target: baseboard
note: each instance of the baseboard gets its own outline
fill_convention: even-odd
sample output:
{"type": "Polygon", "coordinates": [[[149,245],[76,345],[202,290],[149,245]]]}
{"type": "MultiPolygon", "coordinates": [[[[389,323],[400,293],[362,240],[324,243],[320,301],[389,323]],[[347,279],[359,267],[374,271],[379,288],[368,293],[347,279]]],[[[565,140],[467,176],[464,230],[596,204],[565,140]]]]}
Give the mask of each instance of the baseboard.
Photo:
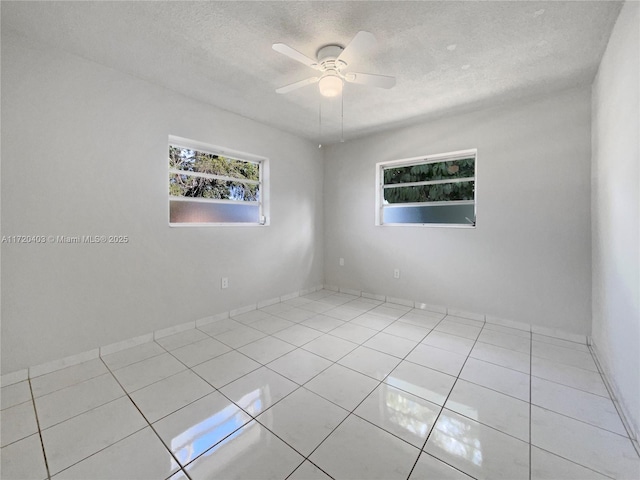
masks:
{"type": "Polygon", "coordinates": [[[415,304],[414,308],[422,310],[424,310],[436,313],[447,314],[447,307],[445,306],[425,303],[416,301],[415,304]]]}
{"type": "Polygon", "coordinates": [[[398,305],[407,306],[413,308],[414,308],[415,304],[415,302],[411,300],[400,298],[387,296],[389,297],[386,297],[386,302],[398,305]]]}
{"type": "Polygon", "coordinates": [[[426,303],[419,301],[363,291],[341,287],[333,285],[325,284],[324,287],[325,289],[362,297],[367,299],[381,301],[423,310],[465,318],[474,320],[483,321],[487,320],[487,315],[480,313],[466,311],[458,308],[426,303]]]}
{"type": "Polygon", "coordinates": [[[601,359],[597,346],[589,336],[588,342],[588,346],[595,361],[596,365],[602,376],[606,387],[623,424],[632,443],[639,456],[640,454],[640,444],[638,440],[640,432],[629,419],[630,418],[629,411],[625,404],[620,401],[621,395],[613,376],[611,375],[607,366],[601,359]]]}
{"type": "Polygon", "coordinates": [[[576,343],[587,344],[587,336],[585,335],[576,334],[565,332],[561,330],[545,327],[532,325],[531,328],[532,333],[551,337],[558,338],[576,343]]]}
{"type": "Polygon", "coordinates": [[[0,375],[0,386],[7,386],[56,371],[68,367],[130,348],[167,336],[208,324],[234,315],[238,315],[270,305],[288,300],[302,295],[306,295],[322,289],[324,285],[317,286],[291,293],[278,297],[243,306],[227,312],[222,312],[200,319],[157,330],[143,335],[99,347],[94,349],[23,369],[18,371],[0,375]]]}
{"type": "Polygon", "coordinates": [[[223,312],[197,320],[196,321],[196,327],[198,327],[210,324],[230,317],[230,313],[227,311],[228,312],[223,312]]]}
{"type": "Polygon", "coordinates": [[[466,311],[458,308],[432,304],[335,286],[325,284],[294,292],[230,310],[196,320],[165,328],[146,334],[97,348],[92,350],[6,374],[0,376],[0,385],[5,386],[16,383],[96,358],[110,354],[170,335],[208,324],[237,315],[312,293],[321,289],[325,289],[371,300],[381,301],[442,314],[460,317],[484,322],[585,344],[587,343],[587,337],[545,327],[541,327],[524,323],[475,312],[466,311]]]}
{"type": "Polygon", "coordinates": [[[339,289],[340,293],[349,294],[347,295],[361,296],[361,292],[357,290],[345,288],[341,288],[339,289]]]}
{"type": "Polygon", "coordinates": [[[28,372],[28,368],[2,375],[0,379],[0,386],[3,387],[17,383],[28,379],[29,377],[28,372]]]}
{"type": "Polygon", "coordinates": [[[102,357],[114,353],[146,343],[153,341],[155,335],[155,331],[151,333],[135,337],[111,344],[101,347],[100,348],[100,356],[102,357]]]}
{"type": "Polygon", "coordinates": [[[383,295],[365,292],[364,291],[360,293],[362,297],[372,300],[382,301],[386,301],[386,297],[383,295]]]}
{"type": "Polygon", "coordinates": [[[281,302],[281,301],[280,297],[274,297],[274,298],[261,301],[257,302],[257,307],[258,309],[273,305],[281,302]]]}
{"type": "Polygon", "coordinates": [[[32,367],[29,368],[29,378],[32,378],[44,375],[58,370],[94,359],[99,358],[99,347],[91,350],[49,362],[32,367]]]}
{"type": "Polygon", "coordinates": [[[491,315],[486,315],[485,322],[495,325],[502,326],[524,331],[531,332],[531,325],[526,323],[520,322],[491,315]]]}

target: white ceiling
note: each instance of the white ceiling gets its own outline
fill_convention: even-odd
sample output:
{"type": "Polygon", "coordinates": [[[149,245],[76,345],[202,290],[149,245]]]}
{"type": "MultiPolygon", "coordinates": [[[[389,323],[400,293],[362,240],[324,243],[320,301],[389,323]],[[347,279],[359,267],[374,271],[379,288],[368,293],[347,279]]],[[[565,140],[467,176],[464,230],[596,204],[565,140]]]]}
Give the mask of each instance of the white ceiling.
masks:
{"type": "MultiPolygon", "coordinates": [[[[346,139],[407,123],[591,82],[622,4],[618,2],[535,1],[475,2],[440,1],[312,2],[265,1],[189,2],[1,2],[2,32],[9,31],[123,71],[216,106],[317,141],[320,96],[315,84],[285,95],[275,94],[275,88],[315,75],[315,71],[272,50],[271,44],[282,41],[312,58],[322,45],[334,43],[346,45],[358,30],[373,32],[379,41],[378,49],[352,66],[355,71],[397,76],[397,85],[391,90],[346,84],[344,95],[344,135],[346,139]]],[[[326,143],[340,139],[339,101],[323,100],[322,141],[326,143]]]]}

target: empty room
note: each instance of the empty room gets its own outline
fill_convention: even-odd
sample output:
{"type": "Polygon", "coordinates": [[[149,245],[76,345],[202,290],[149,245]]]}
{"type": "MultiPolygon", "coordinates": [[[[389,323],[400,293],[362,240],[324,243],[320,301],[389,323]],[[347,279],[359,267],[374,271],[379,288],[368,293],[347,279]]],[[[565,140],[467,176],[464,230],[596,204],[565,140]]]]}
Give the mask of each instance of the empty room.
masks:
{"type": "Polygon", "coordinates": [[[120,1],[1,1],[1,476],[2,480],[401,479],[640,479],[640,1],[120,1]]]}

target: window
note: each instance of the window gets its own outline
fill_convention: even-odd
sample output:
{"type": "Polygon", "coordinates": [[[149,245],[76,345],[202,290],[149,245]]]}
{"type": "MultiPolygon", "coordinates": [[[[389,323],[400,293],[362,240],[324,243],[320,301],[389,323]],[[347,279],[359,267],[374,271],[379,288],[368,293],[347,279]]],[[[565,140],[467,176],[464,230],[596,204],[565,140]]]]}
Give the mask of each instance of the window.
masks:
{"type": "Polygon", "coordinates": [[[263,174],[265,159],[246,154],[226,150],[171,136],[169,142],[169,225],[179,225],[266,224],[262,199],[264,195],[263,174]]]}
{"type": "Polygon", "coordinates": [[[378,163],[376,177],[376,225],[403,224],[475,227],[475,216],[476,150],[466,150],[451,153],[386,162],[378,163]]]}

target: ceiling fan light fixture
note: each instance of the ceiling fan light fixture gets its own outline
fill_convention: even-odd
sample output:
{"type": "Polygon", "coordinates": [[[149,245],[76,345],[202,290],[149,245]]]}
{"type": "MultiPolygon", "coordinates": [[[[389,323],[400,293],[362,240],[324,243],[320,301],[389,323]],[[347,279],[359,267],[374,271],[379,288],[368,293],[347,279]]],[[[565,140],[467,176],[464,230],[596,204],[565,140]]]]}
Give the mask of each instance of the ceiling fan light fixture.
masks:
{"type": "Polygon", "coordinates": [[[334,97],[340,95],[342,91],[343,87],[343,81],[339,76],[335,75],[324,75],[319,81],[319,90],[321,94],[326,97],[334,97]]]}

